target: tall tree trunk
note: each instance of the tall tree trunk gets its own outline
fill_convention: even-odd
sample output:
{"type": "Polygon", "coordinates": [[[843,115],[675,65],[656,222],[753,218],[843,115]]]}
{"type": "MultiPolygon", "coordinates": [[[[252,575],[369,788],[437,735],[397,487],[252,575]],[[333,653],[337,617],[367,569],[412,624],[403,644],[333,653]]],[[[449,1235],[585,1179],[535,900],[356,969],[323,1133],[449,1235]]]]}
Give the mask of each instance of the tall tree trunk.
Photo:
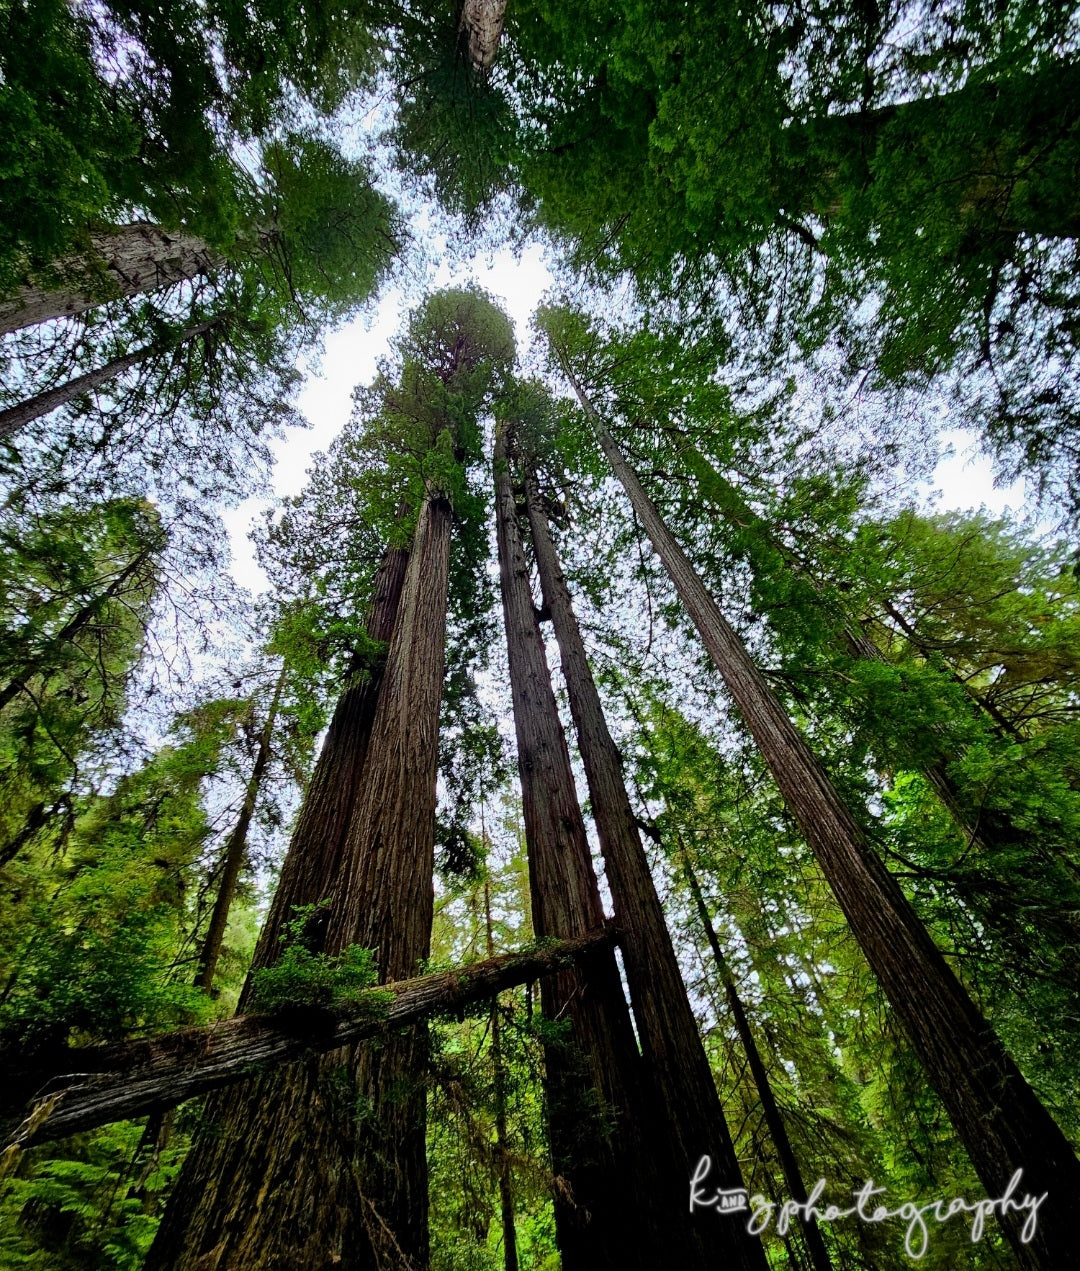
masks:
{"type": "Polygon", "coordinates": [[[460,22],[465,39],[467,57],[474,73],[483,79],[488,77],[496,59],[504,23],[507,0],[464,0],[460,22]]]}
{"type": "MultiPolygon", "coordinates": [[[[777,1152],[789,1196],[803,1204],[808,1200],[808,1194],[770,1082],[732,973],[722,950],[696,876],[687,854],[684,850],[681,854],[682,868],[693,899],[700,923],[710,948],[740,1040],[747,1058],[769,1133],[777,1152]]],[[[831,1271],[831,1262],[820,1230],[813,1216],[799,1215],[800,1225],[814,1271],[831,1271]]]]}
{"type": "MultiPolygon", "coordinates": [[[[542,1009],[547,1020],[569,1022],[569,1041],[545,1046],[547,1112],[553,1167],[563,1184],[554,1197],[556,1230],[564,1271],[653,1271],[661,1265],[684,1266],[686,1193],[675,1214],[661,1201],[664,1173],[675,1169],[675,1161],[655,1160],[640,1062],[614,956],[597,960],[587,973],[565,972],[541,984],[542,1009]]],[[[603,926],[604,916],[529,584],[507,466],[505,430],[497,428],[494,460],[499,564],[529,868],[533,928],[537,937],[574,937],[603,926]]]]}
{"type": "Polygon", "coordinates": [[[29,280],[10,297],[0,301],[0,335],[53,319],[77,314],[116,298],[138,295],[216,270],[224,261],[202,238],[182,230],[168,232],[153,224],[137,223],[90,235],[91,251],[57,261],[54,269],[59,281],[41,283],[29,280]]]}
{"type": "MultiPolygon", "coordinates": [[[[126,371],[171,347],[154,342],[113,360],[103,366],[36,395],[0,412],[0,441],[10,437],[27,424],[96,389],[118,377],[126,371]]],[[[215,320],[198,324],[181,333],[176,340],[178,344],[186,343],[217,325],[215,320]]]]}
{"type": "MultiPolygon", "coordinates": [[[[490,1022],[491,1051],[494,1077],[495,1130],[496,1164],[500,1202],[500,1214],[503,1237],[503,1259],[504,1271],[518,1271],[518,1260],[514,1201],[511,1171],[508,1156],[506,1093],[506,1073],[501,1044],[501,1017],[498,997],[492,999],[490,1022]]],[[[486,949],[489,959],[495,956],[491,906],[490,881],[485,878],[484,889],[486,949]]]]}
{"type": "MultiPolygon", "coordinates": [[[[1069,903],[1075,892],[1075,879],[1068,877],[1069,864],[1047,847],[1039,829],[1017,827],[1005,811],[980,805],[956,785],[947,768],[953,756],[945,753],[935,760],[916,755],[912,761],[933,789],[969,848],[974,845],[982,855],[1022,846],[1029,858],[1030,875],[1043,881],[1055,876],[1061,885],[1061,908],[1023,908],[1013,879],[995,874],[992,861],[968,863],[969,875],[963,886],[946,868],[935,872],[935,876],[956,886],[956,893],[967,902],[977,892],[979,920],[1009,943],[1006,957],[1023,966],[1032,953],[1027,923],[1037,923],[1046,941],[1061,949],[1076,941],[1075,906],[1069,903]]],[[[691,445],[682,453],[692,472],[715,499],[711,502],[729,522],[744,530],[752,528],[790,569],[805,576],[802,563],[773,537],[767,525],[745,502],[738,490],[691,445]]],[[[954,670],[948,670],[951,680],[964,690],[969,710],[981,725],[992,727],[1000,741],[1023,741],[1023,737],[1010,720],[954,670]]],[[[834,612],[844,647],[854,659],[888,664],[882,649],[842,612],[834,612]]],[[[933,651],[920,641],[918,632],[888,600],[883,604],[911,646],[926,659],[933,651]]],[[[806,577],[812,589],[821,591],[812,577],[806,577]]]]}
{"type": "MultiPolygon", "coordinates": [[[[291,1265],[322,1270],[335,1264],[354,1265],[357,1240],[350,1227],[356,1205],[351,1142],[341,1135],[321,1057],[309,1056],[288,1069],[263,1074],[208,1100],[201,1129],[177,1181],[146,1263],[146,1271],[204,1271],[243,1266],[244,1271],[265,1271],[291,1265]]],[[[331,896],[340,868],[355,799],[362,777],[385,664],[383,658],[355,656],[294,829],[275,896],[254,953],[252,970],[272,965],[280,954],[280,938],[296,907],[318,904],[331,896]]],[[[408,551],[389,548],[377,572],[367,630],[369,638],[385,643],[393,633],[408,562],[408,551]]],[[[240,1012],[250,1008],[252,975],[241,993],[240,1012]]]]}
{"type": "MultiPolygon", "coordinates": [[[[325,947],[335,953],[353,943],[377,950],[380,981],[408,978],[429,955],[432,920],[439,718],[443,679],[452,510],[445,496],[431,492],[422,507],[397,625],[391,645],[362,784],[352,818],[341,877],[336,889],[325,947]]],[[[356,1125],[355,1180],[363,1205],[365,1245],[355,1265],[373,1270],[390,1265],[426,1268],[428,1257],[428,1200],[426,1150],[426,1077],[428,1050],[426,1029],[416,1027],[404,1036],[389,1038],[381,1049],[365,1048],[349,1065],[354,1068],[353,1106],[365,1109],[356,1125]]]]}
{"type": "MultiPolygon", "coordinates": [[[[670,1141],[670,1152],[678,1163],[675,1184],[686,1184],[703,1156],[710,1155],[721,1187],[742,1187],[739,1165],[687,993],[623,779],[620,756],[607,726],[533,470],[525,467],[526,503],[545,607],[551,614],[567,689],[618,928],[629,991],[646,1070],[662,1111],[660,1122],[670,1141]]],[[[765,1268],[765,1255],[759,1237],[749,1235],[741,1221],[721,1218],[711,1209],[701,1208],[692,1216],[697,1258],[684,1266],[765,1268]]]]}
{"type": "Polygon", "coordinates": [[[1044,1197],[1029,1244],[1021,1238],[1027,1215],[1011,1211],[999,1219],[1022,1267],[1053,1271],[1072,1260],[1080,1208],[1080,1162],[1059,1127],[1031,1089],[931,939],[893,877],[872,850],[861,827],[855,821],[661,519],[563,357],[562,364],[606,454],[807,841],[848,922],[965,1147],[990,1199],[1004,1197],[1015,1171],[1022,1171],[1019,1192],[1044,1197]]]}
{"type": "Polygon", "coordinates": [[[235,896],[240,875],[247,857],[247,836],[264,775],[270,759],[273,731],[287,674],[287,664],[283,662],[260,737],[256,756],[246,788],[238,819],[230,834],[223,853],[221,875],[210,921],[200,954],[195,981],[196,986],[211,992],[231,908],[235,896]]]}

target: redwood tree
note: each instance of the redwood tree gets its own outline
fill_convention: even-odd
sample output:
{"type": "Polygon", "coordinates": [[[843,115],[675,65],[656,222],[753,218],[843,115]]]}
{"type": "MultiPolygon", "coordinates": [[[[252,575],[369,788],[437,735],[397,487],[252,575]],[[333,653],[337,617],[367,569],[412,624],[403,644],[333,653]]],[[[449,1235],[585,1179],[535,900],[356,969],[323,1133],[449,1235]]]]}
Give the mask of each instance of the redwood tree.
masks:
{"type": "Polygon", "coordinates": [[[1080,1163],[1064,1134],[1023,1077],[917,917],[906,897],[784,710],[662,520],[592,404],[553,333],[552,346],[579,399],[597,439],[640,520],[839,903],[852,930],[957,1131],[991,1200],[1004,1195],[1016,1170],[1022,1171],[1020,1191],[1046,1197],[1034,1234],[1026,1242],[1021,1236],[1025,1216],[1009,1212],[999,1220],[1023,1267],[1050,1270],[1068,1263],[1074,1241],[1073,1226],[1080,1213],[1080,1163]]]}
{"type": "MultiPolygon", "coordinates": [[[[508,322],[483,296],[466,291],[433,296],[401,342],[403,365],[399,384],[382,381],[382,410],[373,433],[376,449],[395,438],[402,453],[412,458],[405,491],[420,502],[408,566],[399,548],[384,557],[368,632],[372,639],[391,639],[382,673],[362,679],[342,698],[298,823],[275,902],[256,952],[256,968],[275,962],[281,933],[298,934],[311,953],[333,955],[358,942],[376,948],[380,978],[407,978],[426,954],[430,931],[439,700],[441,693],[453,494],[462,488],[462,464],[478,431],[475,419],[514,348],[508,322]]],[[[422,1085],[412,1085],[403,1098],[397,1083],[422,1081],[424,1038],[420,1030],[373,1052],[340,1049],[212,1099],[203,1134],[190,1155],[150,1254],[147,1267],[197,1268],[208,1254],[252,1268],[282,1266],[419,1267],[426,1261],[426,1176],[422,1085]]],[[[250,976],[240,1006],[251,1008],[254,982],[250,976]]]]}
{"type": "MultiPolygon", "coordinates": [[[[635,818],[626,791],[618,751],[608,729],[550,527],[535,469],[526,459],[524,483],[529,524],[546,609],[553,623],[592,807],[619,930],[630,996],[646,1069],[678,1169],[678,1183],[691,1178],[701,1157],[709,1155],[725,1187],[743,1185],[730,1135],[690,1004],[635,818]]],[[[695,1214],[694,1229],[700,1266],[714,1266],[720,1258],[732,1266],[764,1267],[764,1253],[757,1237],[748,1236],[741,1221],[723,1219],[706,1207],[695,1214]]]]}
{"type": "MultiPolygon", "coordinates": [[[[565,1271],[597,1271],[604,1268],[655,1268],[670,1259],[677,1265],[690,1265],[684,1192],[674,1209],[670,1202],[670,1179],[679,1166],[669,1156],[653,1154],[660,1144],[614,956],[597,959],[587,973],[568,972],[546,979],[541,986],[542,1013],[549,1022],[568,1020],[567,1038],[551,1038],[545,1048],[546,1090],[550,1146],[556,1176],[562,1181],[554,1196],[557,1238],[565,1271]]],[[[564,734],[555,701],[518,528],[508,466],[505,429],[499,427],[494,451],[497,539],[529,869],[533,926],[537,937],[566,937],[602,927],[604,918],[564,734]]]]}

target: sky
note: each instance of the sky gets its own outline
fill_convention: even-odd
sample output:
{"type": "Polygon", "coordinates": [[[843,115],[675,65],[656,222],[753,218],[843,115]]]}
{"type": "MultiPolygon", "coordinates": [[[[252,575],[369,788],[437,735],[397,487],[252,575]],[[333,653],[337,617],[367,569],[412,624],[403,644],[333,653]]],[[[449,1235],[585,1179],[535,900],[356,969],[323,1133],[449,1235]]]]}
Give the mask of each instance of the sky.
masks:
{"type": "MultiPolygon", "coordinates": [[[[300,493],[314,454],[327,448],[349,418],[353,386],[373,380],[377,359],[387,353],[409,307],[414,303],[399,286],[386,290],[377,305],[327,337],[317,373],[309,372],[296,403],[311,425],[309,429],[291,428],[273,446],[275,465],[272,477],[274,495],[279,498],[300,493]]],[[[450,265],[448,253],[434,268],[430,288],[474,283],[488,290],[513,320],[520,351],[530,345],[530,317],[553,282],[542,244],[532,243],[518,257],[509,248],[493,254],[480,252],[468,260],[450,265]]],[[[954,428],[942,434],[947,453],[938,464],[931,482],[917,486],[918,497],[940,509],[968,509],[983,506],[993,513],[1023,508],[1024,479],[1006,487],[995,487],[990,459],[980,454],[974,435],[954,428]]],[[[248,533],[272,500],[252,497],[224,514],[233,557],[232,573],[237,582],[255,593],[265,589],[265,577],[256,563],[248,533]]]]}

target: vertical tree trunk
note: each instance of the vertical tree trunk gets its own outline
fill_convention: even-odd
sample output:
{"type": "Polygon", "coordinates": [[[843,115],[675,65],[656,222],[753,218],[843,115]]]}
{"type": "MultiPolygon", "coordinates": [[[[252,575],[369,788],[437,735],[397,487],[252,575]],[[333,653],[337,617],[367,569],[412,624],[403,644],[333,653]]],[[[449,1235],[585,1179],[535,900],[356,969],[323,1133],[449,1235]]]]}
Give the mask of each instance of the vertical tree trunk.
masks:
{"type": "MultiPolygon", "coordinates": [[[[151,343],[112,361],[97,369],[69,380],[51,389],[38,394],[0,412],[0,441],[5,440],[27,424],[96,389],[116,378],[131,368],[162,352],[166,346],[156,343],[151,343]]],[[[185,343],[212,328],[216,323],[209,320],[180,333],[177,343],[185,343]]]]}
{"type": "Polygon", "coordinates": [[[273,732],[288,665],[283,662],[260,737],[257,752],[238,818],[225,846],[220,880],[210,921],[200,954],[195,985],[211,992],[231,908],[247,854],[247,836],[264,775],[270,759],[273,732]]]}
{"type": "MultiPolygon", "coordinates": [[[[570,971],[543,980],[540,999],[546,1020],[569,1023],[569,1041],[545,1046],[546,1091],[550,1143],[555,1173],[563,1181],[554,1198],[557,1237],[564,1271],[655,1271],[660,1265],[683,1266],[686,1193],[676,1214],[660,1202],[657,1183],[676,1163],[654,1158],[640,1062],[614,956],[599,957],[587,972],[570,971]]],[[[574,783],[568,750],[552,688],[520,539],[506,459],[506,439],[502,426],[497,430],[494,461],[499,562],[529,866],[533,929],[538,938],[585,934],[605,923],[574,783]]]]}
{"type": "Polygon", "coordinates": [[[113,299],[156,290],[219,268],[224,261],[202,238],[184,231],[166,231],[152,224],[136,223],[91,235],[91,250],[87,254],[59,260],[54,268],[61,281],[48,283],[28,282],[17,290],[13,296],[0,300],[0,335],[52,319],[74,315],[113,299]]]}
{"type": "Polygon", "coordinates": [[[468,59],[473,72],[481,78],[487,78],[494,64],[503,29],[507,0],[464,0],[460,22],[464,34],[468,59]]]}
{"type": "MultiPolygon", "coordinates": [[[[719,1185],[729,1189],[743,1186],[738,1161],[686,990],[624,783],[619,754],[606,723],[534,473],[527,466],[525,476],[526,502],[545,606],[553,622],[578,741],[621,941],[628,986],[646,1070],[662,1110],[660,1123],[669,1137],[671,1154],[678,1161],[676,1182],[682,1191],[703,1155],[711,1156],[719,1185]]],[[[767,1262],[759,1238],[748,1234],[743,1223],[704,1208],[692,1216],[697,1260],[685,1266],[764,1268],[767,1262]]]]}
{"type": "MultiPolygon", "coordinates": [[[[445,496],[428,495],[420,514],[363,777],[353,814],[325,947],[335,953],[353,943],[377,950],[380,981],[412,977],[429,954],[432,921],[439,717],[443,679],[452,510],[445,496]]],[[[355,1073],[353,1092],[356,1144],[355,1181],[360,1194],[365,1243],[354,1265],[372,1271],[387,1266],[426,1267],[428,1259],[428,1213],[425,1082],[428,1050],[426,1029],[419,1026],[377,1048],[365,1047],[348,1060],[355,1073]]]]}
{"type": "Polygon", "coordinates": [[[1021,1074],[925,930],[899,886],[871,848],[865,836],[659,516],[564,359],[563,366],[607,456],[802,831],[851,928],[964,1145],[991,1200],[1004,1197],[1015,1171],[1022,1171],[1018,1193],[1047,1198],[1037,1211],[1037,1226],[1028,1243],[1020,1237],[1028,1214],[1011,1211],[999,1219],[1022,1267],[1056,1271],[1074,1257],[1076,1224],[1080,1216],[1080,1162],[1060,1129],[1021,1074]]]}
{"type": "MultiPolygon", "coordinates": [[[[357,1199],[350,1139],[343,1138],[332,1084],[323,1079],[325,1059],[316,1058],[264,1075],[208,1099],[201,1129],[171,1195],[144,1271],[275,1271],[355,1266],[360,1239],[353,1230],[357,1199]]],[[[364,768],[383,673],[383,660],[357,657],[338,703],[295,826],[275,897],[254,954],[253,969],[271,965],[280,953],[280,936],[295,907],[315,904],[330,896],[337,878],[356,794],[364,768]]],[[[377,572],[366,632],[374,640],[385,642],[393,632],[408,561],[406,550],[389,549],[377,572]]],[[[250,974],[241,996],[240,1010],[250,1005],[252,979],[250,974]]]]}
{"type": "MultiPolygon", "coordinates": [[[[767,1127],[776,1149],[790,1198],[805,1204],[808,1194],[770,1082],[733,977],[715,931],[696,876],[685,850],[681,855],[683,871],[690,890],[701,925],[713,956],[738,1033],[746,1055],[767,1127]]],[[[831,1262],[820,1230],[814,1218],[799,1214],[800,1225],[814,1271],[831,1271],[831,1262]]]]}
{"type": "MultiPolygon", "coordinates": [[[[500,1214],[503,1237],[503,1259],[504,1271],[518,1271],[518,1260],[513,1189],[508,1153],[506,1098],[506,1072],[502,1053],[500,1032],[501,1024],[500,1006],[497,996],[492,1002],[490,1021],[491,1050],[494,1078],[495,1130],[496,1164],[500,1202],[500,1214]]],[[[485,878],[484,889],[486,948],[488,959],[495,956],[491,907],[490,882],[485,878]]]]}

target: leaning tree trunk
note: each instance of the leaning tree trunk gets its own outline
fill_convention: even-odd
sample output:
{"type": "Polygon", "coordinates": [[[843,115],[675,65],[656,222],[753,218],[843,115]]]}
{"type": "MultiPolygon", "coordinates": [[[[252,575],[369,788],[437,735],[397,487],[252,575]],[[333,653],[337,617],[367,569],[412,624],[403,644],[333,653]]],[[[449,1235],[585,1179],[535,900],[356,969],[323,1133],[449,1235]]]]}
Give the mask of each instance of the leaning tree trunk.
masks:
{"type": "MultiPolygon", "coordinates": [[[[201,1129],[171,1196],[146,1263],[146,1271],[204,1271],[205,1266],[243,1266],[246,1271],[267,1271],[282,1264],[309,1267],[333,1266],[333,1258],[352,1257],[356,1241],[340,1230],[356,1203],[350,1143],[341,1139],[322,1075],[322,1058],[310,1056],[287,1069],[266,1073],[208,1101],[201,1129]]],[[[280,954],[280,936],[297,907],[318,905],[331,896],[340,868],[357,790],[362,777],[383,674],[383,660],[357,656],[336,709],[297,820],[272,906],[254,953],[253,970],[272,965],[280,954]]],[[[409,553],[390,548],[377,571],[367,633],[371,639],[385,643],[394,631],[409,553]]],[[[250,974],[241,996],[240,1011],[250,1007],[253,980],[250,974]]]]}
{"type": "Polygon", "coordinates": [[[0,300],[0,335],[53,319],[74,315],[116,298],[134,296],[217,270],[224,261],[202,238],[182,230],[166,231],[153,224],[137,223],[90,235],[91,251],[57,261],[52,272],[56,281],[40,282],[31,280],[6,299],[0,300]]]}
{"type": "MultiPolygon", "coordinates": [[[[732,973],[722,950],[696,876],[687,855],[682,852],[682,867],[702,927],[723,985],[728,1004],[749,1065],[767,1128],[777,1152],[789,1197],[803,1204],[807,1203],[808,1193],[763,1061],[760,1054],[732,973]]],[[[820,1230],[813,1216],[801,1212],[798,1219],[814,1271],[831,1271],[831,1261],[820,1230]]]]}
{"type": "MultiPolygon", "coordinates": [[[[557,556],[535,474],[527,466],[525,476],[527,509],[544,601],[555,630],[574,723],[621,942],[628,987],[646,1069],[661,1109],[661,1125],[670,1139],[670,1152],[678,1164],[672,1182],[684,1200],[685,1186],[703,1156],[711,1156],[717,1184],[728,1189],[742,1187],[739,1164],[689,1000],[625,786],[619,754],[607,726],[562,569],[557,556]]],[[[741,1220],[720,1218],[713,1209],[701,1208],[692,1217],[696,1258],[683,1266],[765,1268],[766,1262],[760,1238],[748,1234],[741,1220]]]]}
{"type": "MultiPolygon", "coordinates": [[[[1059,950],[1070,948],[1076,939],[1075,905],[1076,879],[1069,876],[1069,863],[1048,849],[1038,826],[1018,828],[1004,811],[979,805],[951,777],[948,766],[952,756],[944,752],[935,760],[916,755],[911,761],[923,775],[964,838],[966,847],[978,848],[978,857],[968,865],[969,877],[958,881],[949,870],[934,871],[934,875],[953,887],[957,896],[974,909],[980,922],[997,937],[1004,958],[1021,966],[1031,966],[1036,960],[1027,923],[1037,925],[1045,948],[1049,945],[1059,950]],[[1055,877],[1060,887],[1057,906],[1026,906],[1013,878],[995,873],[986,855],[1006,852],[1010,861],[1019,847],[1028,855],[1026,876],[1043,884],[1055,877]]],[[[737,490],[691,445],[682,454],[699,483],[717,496],[713,502],[723,517],[742,530],[752,528],[771,550],[798,574],[803,568],[773,537],[764,521],[747,505],[737,490]]],[[[1000,740],[1024,740],[1011,721],[954,670],[949,669],[949,678],[962,689],[973,718],[980,726],[992,727],[1000,740]]],[[[888,664],[884,652],[841,612],[835,614],[845,650],[857,660],[888,664]]],[[[886,600],[884,606],[911,646],[926,659],[932,652],[898,610],[886,600]]],[[[814,578],[807,578],[812,589],[820,590],[814,578]]],[[[936,725],[933,732],[945,731],[936,725]]]]}
{"type": "MultiPolygon", "coordinates": [[[[5,440],[29,423],[110,382],[132,368],[173,346],[154,342],[113,360],[101,367],[71,379],[49,390],[42,392],[0,412],[0,441],[5,440]]],[[[216,326],[215,320],[201,323],[179,334],[175,343],[185,343],[216,326]]]]}
{"type": "MultiPolygon", "coordinates": [[[[555,1173],[563,1182],[554,1197],[557,1238],[565,1271],[652,1271],[663,1265],[684,1266],[686,1193],[674,1213],[660,1199],[658,1184],[676,1163],[655,1158],[640,1062],[614,956],[598,959],[586,975],[568,971],[541,984],[542,1009],[548,1021],[568,1020],[569,1040],[545,1045],[545,1084],[550,1144],[555,1173]]],[[[494,462],[499,563],[528,857],[533,928],[537,937],[573,938],[603,925],[604,917],[528,579],[507,467],[505,431],[497,429],[494,462]]]]}
{"type": "Polygon", "coordinates": [[[270,759],[273,731],[287,674],[287,663],[283,662],[259,740],[257,752],[236,824],[229,836],[222,858],[221,874],[209,925],[200,953],[195,981],[196,986],[211,992],[230,912],[242,870],[247,858],[247,837],[262,782],[270,759]]]}
{"type": "Polygon", "coordinates": [[[95,623],[106,603],[122,594],[123,588],[151,562],[160,550],[161,542],[157,540],[136,553],[99,595],[95,596],[77,610],[61,629],[46,641],[44,649],[34,657],[25,659],[14,667],[3,668],[9,680],[0,687],[0,712],[26,688],[27,682],[38,675],[48,673],[50,658],[66,644],[72,644],[95,623]]]}
{"type": "Polygon", "coordinates": [[[1021,1239],[1027,1215],[1011,1211],[999,1219],[1022,1267],[1051,1271],[1069,1264],[1075,1250],[1075,1227],[1080,1215],[1080,1163],[1067,1139],[1014,1064],[928,934],[898,884],[873,851],[869,842],[661,519],[563,357],[562,364],[606,454],[807,841],[850,926],[992,1199],[1004,1196],[1016,1171],[1021,1171],[1019,1192],[1046,1197],[1029,1243],[1021,1239]]]}
{"type": "Polygon", "coordinates": [[[436,1013],[456,1010],[586,958],[615,942],[614,932],[605,927],[575,940],[490,957],[483,961],[365,991],[347,1005],[336,1009],[313,1008],[275,1015],[251,1015],[107,1047],[72,1048],[32,1072],[17,1072],[0,1093],[0,1125],[11,1131],[4,1153],[150,1113],[161,1113],[192,1097],[245,1081],[253,1070],[291,1064],[309,1053],[327,1051],[385,1035],[436,1013]]]}

